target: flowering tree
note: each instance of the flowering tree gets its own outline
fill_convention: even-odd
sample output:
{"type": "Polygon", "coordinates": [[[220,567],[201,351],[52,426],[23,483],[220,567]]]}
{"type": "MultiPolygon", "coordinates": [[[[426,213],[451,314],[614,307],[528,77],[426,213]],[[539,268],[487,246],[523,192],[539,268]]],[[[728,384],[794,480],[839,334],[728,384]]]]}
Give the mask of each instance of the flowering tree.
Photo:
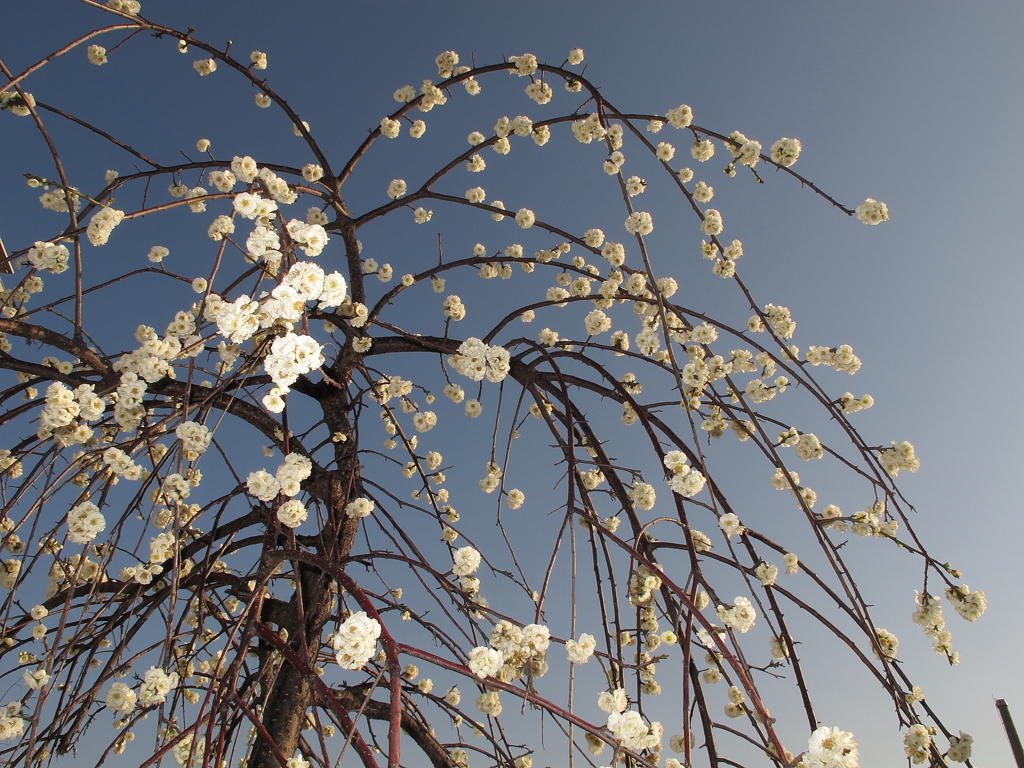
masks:
{"type": "Polygon", "coordinates": [[[255,107],[283,111],[306,150],[304,166],[241,153],[222,156],[204,139],[184,161],[157,158],[31,93],[33,77],[53,55],[20,73],[4,68],[3,118],[31,120],[53,159],[49,169],[25,169],[29,185],[55,223],[33,243],[12,244],[0,331],[0,366],[15,373],[2,392],[2,673],[12,693],[0,720],[2,753],[13,765],[44,761],[88,743],[137,762],[299,768],[359,760],[364,765],[529,765],[545,750],[563,750],[570,764],[858,766],[854,735],[818,720],[805,658],[836,645],[889,699],[914,763],[968,762],[972,739],[948,730],[897,661],[897,636],[876,625],[843,546],[852,533],[919,558],[923,573],[913,617],[952,664],[957,662],[941,601],[972,622],[985,610],[984,594],[961,585],[959,572],[931,556],[912,528],[894,478],[919,466],[910,442],[882,444],[856,431],[856,413],[874,403],[835,384],[862,365],[849,345],[795,347],[796,323],[786,307],[755,301],[736,264],[745,251],[712,204],[714,189],[681,160],[754,182],[799,183],[842,213],[872,225],[889,218],[885,205],[872,199],[847,209],[793,171],[802,145],[789,137],[770,144],[697,126],[686,104],[655,114],[622,112],[582,75],[582,50],[551,66],[529,53],[470,68],[451,50],[436,57],[437,79],[394,91],[396,103],[347,158],[336,159],[266,77],[267,57],[257,50],[242,59],[187,32],[143,20],[135,0],[109,0],[113,22],[56,50],[100,67],[122,45],[176,46],[199,77],[230,77],[254,89],[255,107]],[[476,182],[508,153],[556,153],[579,143],[609,177],[591,190],[593,227],[577,228],[563,212],[503,204],[476,182]],[[521,106],[466,105],[464,143],[416,178],[362,179],[356,164],[425,135],[426,115],[511,73],[526,90],[521,106]],[[69,168],[50,126],[68,122],[105,148],[96,156],[134,171],[107,170],[102,185],[69,168]],[[679,197],[683,254],[659,244],[645,201],[658,188],[679,197]],[[698,272],[736,291],[737,300],[715,317],[679,301],[698,272]],[[801,480],[825,464],[822,481],[857,489],[861,510],[844,510],[801,480]],[[383,224],[408,234],[409,250],[389,258],[359,240],[383,224]],[[127,313],[144,278],[160,286],[132,318],[127,313]],[[165,247],[159,232],[196,235],[187,253],[165,247]],[[770,495],[754,505],[745,497],[752,485],[770,495]],[[134,226],[149,253],[130,246],[134,226]],[[115,736],[91,726],[113,720],[115,736]]]}

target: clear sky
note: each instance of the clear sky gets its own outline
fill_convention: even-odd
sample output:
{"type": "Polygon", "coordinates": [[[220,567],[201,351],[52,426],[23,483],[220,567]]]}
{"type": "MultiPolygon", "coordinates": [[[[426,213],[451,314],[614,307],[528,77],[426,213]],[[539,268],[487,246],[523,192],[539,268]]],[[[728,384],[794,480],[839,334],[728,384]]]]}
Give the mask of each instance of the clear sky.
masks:
{"type": "MultiPolygon", "coordinates": [[[[870,445],[910,439],[923,465],[915,475],[900,476],[902,490],[919,512],[918,530],[936,554],[963,570],[966,584],[987,591],[990,611],[974,626],[948,616],[962,663],[949,669],[910,620],[915,582],[904,579],[885,595],[886,572],[873,574],[886,626],[900,635],[908,669],[925,679],[928,699],[950,727],[975,736],[975,765],[1008,765],[1011,758],[992,699],[1005,698],[1024,727],[1024,690],[1018,576],[1024,532],[1020,486],[1024,416],[1019,405],[1000,401],[1024,377],[1019,316],[1024,273],[1024,160],[1018,146],[1024,111],[1019,80],[1024,67],[1024,5],[1018,2],[890,1],[733,3],[655,2],[388,2],[143,1],[143,15],[170,26],[193,27],[198,37],[268,52],[271,80],[339,157],[347,156],[393,104],[393,89],[432,75],[434,55],[449,48],[482,64],[527,51],[555,64],[575,45],[586,50],[587,77],[624,111],[662,111],[683,101],[693,108],[698,124],[725,133],[737,129],[767,145],[782,135],[801,138],[804,150],[796,170],[849,206],[871,197],[886,201],[892,220],[877,228],[862,227],[781,177],[735,197],[744,210],[744,278],[761,300],[788,306],[801,325],[800,345],[850,343],[865,364],[854,380],[830,385],[873,394],[877,405],[856,420],[870,445]]],[[[109,71],[88,69],[83,54],[28,87],[40,100],[69,105],[134,137],[139,145],[189,148],[202,135],[222,147],[236,141],[215,106],[216,94],[239,88],[239,82],[165,78],[169,53],[154,64],[128,46],[121,64],[113,54],[109,71]],[[105,113],[106,92],[120,88],[137,90],[135,112],[105,113]],[[190,104],[189,89],[203,90],[202,109],[190,104]]],[[[12,5],[6,12],[0,58],[15,72],[104,18],[93,9],[64,0],[12,5]]],[[[33,170],[5,152],[0,161],[0,233],[10,250],[42,237],[38,215],[25,213],[22,173],[33,170]]],[[[243,130],[252,155],[275,146],[279,136],[254,123],[243,130]]],[[[7,142],[10,119],[0,121],[0,150],[7,142]]]]}

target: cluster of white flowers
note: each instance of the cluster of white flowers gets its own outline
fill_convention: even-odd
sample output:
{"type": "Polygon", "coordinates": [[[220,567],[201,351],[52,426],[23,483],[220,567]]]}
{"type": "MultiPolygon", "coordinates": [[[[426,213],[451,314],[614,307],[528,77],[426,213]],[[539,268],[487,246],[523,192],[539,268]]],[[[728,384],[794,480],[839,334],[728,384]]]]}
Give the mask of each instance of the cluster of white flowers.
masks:
{"type": "Polygon", "coordinates": [[[708,203],[714,196],[714,187],[708,185],[703,181],[699,181],[695,186],[692,195],[697,202],[704,203],[708,203]]]}
{"type": "Polygon", "coordinates": [[[582,633],[578,640],[572,639],[568,640],[565,645],[568,660],[572,663],[577,664],[582,664],[587,663],[594,652],[596,648],[596,640],[594,636],[587,633],[582,633]]]}
{"type": "MultiPolygon", "coordinates": [[[[872,536],[876,538],[895,536],[898,526],[898,521],[894,519],[887,520],[883,519],[886,507],[884,501],[880,500],[862,510],[853,514],[850,527],[855,534],[863,537],[872,536]]],[[[827,519],[841,515],[839,508],[829,504],[822,512],[822,518],[827,519]]],[[[827,526],[842,531],[846,530],[847,526],[845,522],[837,522],[827,526]]]]}
{"type": "Polygon", "coordinates": [[[653,230],[653,221],[650,213],[642,211],[638,211],[629,215],[624,223],[625,229],[631,234],[643,236],[650,234],[653,230]]]}
{"type": "Polygon", "coordinates": [[[656,593],[662,586],[662,579],[651,569],[645,564],[640,564],[630,577],[628,585],[627,598],[630,604],[636,606],[645,606],[650,604],[656,593]]]}
{"type": "Polygon", "coordinates": [[[670,125],[675,128],[680,129],[688,127],[692,123],[693,115],[692,111],[689,106],[684,104],[667,111],[665,116],[670,125]]]}
{"type": "Polygon", "coordinates": [[[429,431],[435,427],[437,423],[437,416],[435,412],[431,411],[419,411],[413,417],[413,423],[417,432],[423,433],[429,431]]]}
{"type": "Polygon", "coordinates": [[[869,225],[876,225],[884,221],[888,220],[889,216],[886,204],[875,200],[871,198],[867,198],[862,204],[857,207],[855,212],[858,219],[862,222],[869,225]]]}
{"type": "Polygon", "coordinates": [[[602,711],[609,714],[616,713],[620,713],[626,710],[628,706],[628,700],[624,688],[618,688],[610,692],[608,691],[603,691],[598,694],[597,701],[598,708],[602,711]]]}
{"type": "MultiPolygon", "coordinates": [[[[175,763],[183,768],[191,768],[195,765],[203,764],[203,757],[205,753],[206,741],[202,739],[196,742],[194,732],[190,732],[181,737],[173,746],[171,753],[175,763]]],[[[300,768],[292,763],[292,759],[287,762],[287,768],[300,768]]],[[[308,767],[309,763],[304,764],[308,767]]]]}
{"type": "Polygon", "coordinates": [[[527,76],[532,75],[537,71],[538,63],[536,56],[530,53],[525,53],[519,56],[509,56],[509,63],[514,66],[513,73],[519,76],[527,76]]]}
{"type": "Polygon", "coordinates": [[[946,758],[954,762],[966,763],[971,757],[972,753],[973,737],[960,731],[959,737],[953,736],[949,737],[950,743],[950,747],[946,754],[946,758]]]}
{"type": "Polygon", "coordinates": [[[874,402],[873,397],[867,393],[858,398],[851,393],[846,391],[839,400],[839,404],[843,413],[849,414],[873,407],[874,402]]]}
{"type": "Polygon", "coordinates": [[[502,682],[509,682],[528,671],[533,678],[542,676],[547,670],[546,651],[550,644],[550,633],[546,625],[530,624],[521,628],[506,620],[501,620],[494,626],[489,638],[489,646],[476,647],[469,652],[467,662],[469,669],[480,679],[492,677],[502,682]]]}
{"type": "Polygon", "coordinates": [[[306,508],[302,501],[295,499],[289,499],[281,504],[278,508],[276,514],[277,518],[284,526],[294,529],[307,519],[308,513],[306,508]]]}
{"type": "MultiPolygon", "coordinates": [[[[73,206],[76,211],[81,207],[81,200],[76,189],[73,188],[69,191],[62,188],[52,189],[47,188],[39,197],[40,204],[45,209],[63,213],[69,211],[68,202],[69,197],[73,206]]],[[[34,187],[40,184],[36,181],[30,178],[29,185],[34,187]]],[[[3,96],[8,95],[6,92],[0,95],[0,103],[4,103],[3,96]]]]}
{"type": "Polygon", "coordinates": [[[374,511],[375,507],[374,502],[364,497],[360,497],[348,503],[345,508],[346,515],[351,518],[360,518],[369,516],[374,511]]]}
{"type": "Polygon", "coordinates": [[[837,505],[829,504],[822,511],[818,517],[823,521],[822,527],[835,530],[839,532],[845,532],[850,528],[846,521],[836,519],[842,517],[842,511],[837,505]]]}
{"type": "Polygon", "coordinates": [[[53,382],[47,388],[44,407],[39,415],[39,425],[36,436],[42,439],[47,439],[51,437],[63,446],[87,443],[93,436],[93,429],[84,423],[95,421],[101,417],[106,407],[105,401],[94,393],[94,385],[79,385],[75,390],[71,390],[61,382],[53,382]]]}
{"type": "Polygon", "coordinates": [[[189,497],[193,485],[198,484],[198,473],[187,471],[188,478],[179,473],[172,473],[166,476],[158,492],[154,497],[155,500],[163,499],[165,503],[172,504],[185,499],[189,497]]]}
{"type": "Polygon", "coordinates": [[[208,193],[207,189],[200,187],[194,187],[185,191],[184,198],[190,201],[188,203],[190,210],[194,213],[202,213],[206,211],[206,201],[198,198],[204,198],[208,193]]]}
{"type": "Polygon", "coordinates": [[[38,690],[46,687],[51,677],[44,667],[39,667],[35,670],[25,669],[22,674],[22,679],[26,686],[31,690],[38,690]]]}
{"type": "Polygon", "coordinates": [[[588,336],[595,336],[610,330],[612,322],[610,317],[604,313],[601,309],[594,309],[584,318],[584,326],[588,336]]]}
{"type": "Polygon", "coordinates": [[[437,66],[439,76],[446,78],[451,77],[455,68],[459,62],[459,55],[454,51],[449,51],[443,52],[436,57],[435,62],[437,66]]]}
{"type": "Polygon", "coordinates": [[[792,491],[793,487],[800,488],[800,478],[798,473],[793,471],[785,472],[780,468],[776,468],[773,473],[771,480],[772,486],[777,490],[788,490],[792,491]]]}
{"type": "Polygon", "coordinates": [[[803,755],[799,763],[799,768],[858,768],[859,764],[858,746],[851,733],[843,731],[838,728],[824,726],[815,730],[809,738],[807,751],[803,755]]]}
{"type": "Polygon", "coordinates": [[[700,552],[709,551],[714,547],[709,537],[701,531],[694,529],[690,529],[690,537],[695,551],[700,552]]]}
{"type": "Polygon", "coordinates": [[[799,437],[795,445],[796,453],[799,459],[806,460],[819,459],[823,457],[823,450],[820,442],[814,434],[806,433],[799,437]]]}
{"type": "Polygon", "coordinates": [[[104,47],[97,45],[90,45],[87,49],[87,60],[92,64],[96,66],[101,66],[107,62],[107,52],[104,47]]]}
{"type": "Polygon", "coordinates": [[[701,227],[701,231],[705,234],[711,236],[717,236],[723,231],[724,227],[723,220],[720,212],[715,209],[708,209],[704,211],[701,227]]]}
{"type": "Polygon", "coordinates": [[[289,453],[273,475],[263,469],[250,473],[247,479],[247,489],[250,494],[261,501],[268,502],[273,500],[280,494],[290,497],[296,496],[300,490],[301,482],[308,478],[312,472],[312,461],[301,454],[289,453]]]}
{"type": "Polygon", "coordinates": [[[392,199],[397,199],[403,196],[407,193],[408,189],[406,182],[401,179],[394,179],[389,184],[386,195],[392,199]]]}
{"type": "Polygon", "coordinates": [[[468,546],[457,549],[453,552],[453,566],[452,571],[454,575],[462,577],[472,575],[479,567],[482,560],[480,553],[474,547],[468,546]]]}
{"type": "Polygon", "coordinates": [[[442,90],[433,85],[431,80],[423,80],[421,86],[420,91],[421,97],[417,107],[422,112],[428,112],[435,106],[443,106],[447,101],[447,97],[442,90]]]}
{"type": "Polygon", "coordinates": [[[468,655],[467,664],[470,670],[478,677],[482,679],[495,676],[502,667],[504,662],[502,653],[495,649],[481,646],[473,648],[468,655]]]}
{"type": "Polygon", "coordinates": [[[173,533],[167,532],[162,532],[150,540],[149,545],[149,561],[151,564],[163,562],[173,557],[176,544],[176,539],[173,533]]]}
{"type": "Polygon", "coordinates": [[[202,77],[203,77],[217,70],[217,61],[213,58],[194,60],[192,64],[194,70],[202,77]]]}
{"type": "Polygon", "coordinates": [[[265,369],[282,393],[286,393],[299,376],[320,368],[325,361],[322,352],[322,346],[312,337],[289,332],[284,335],[276,338],[271,345],[271,351],[264,360],[263,364],[265,369]]]}
{"type": "Polygon", "coordinates": [[[932,729],[922,724],[918,723],[910,726],[904,736],[904,750],[907,757],[915,764],[924,764],[929,758],[929,751],[932,741],[932,729]]]}
{"type": "Polygon", "coordinates": [[[720,621],[728,627],[744,634],[752,628],[756,620],[756,611],[748,598],[737,596],[734,601],[734,606],[727,608],[721,605],[717,606],[717,614],[720,621]]]}
{"type": "MultiPolygon", "coordinates": [[[[745,702],[745,695],[742,690],[735,686],[730,686],[727,694],[729,701],[724,708],[725,713],[728,717],[733,718],[743,717],[747,712],[743,705],[745,702]]],[[[710,668],[707,672],[711,672],[710,668]]]]}
{"type": "Polygon", "coordinates": [[[443,312],[446,318],[456,321],[464,319],[466,315],[466,309],[459,296],[455,295],[450,295],[445,298],[443,305],[443,312]]]}
{"type": "Polygon", "coordinates": [[[8,477],[16,479],[22,475],[24,470],[23,466],[10,449],[0,449],[0,473],[6,474],[8,477]]]}
{"type": "Polygon", "coordinates": [[[212,434],[206,426],[193,421],[185,421],[175,429],[175,433],[178,439],[182,442],[187,460],[194,461],[207,450],[212,438],[212,434]]]}
{"type": "Polygon", "coordinates": [[[750,397],[755,404],[766,402],[774,398],[776,394],[783,391],[788,384],[788,378],[781,376],[776,379],[774,387],[766,385],[762,379],[753,379],[746,384],[744,390],[745,394],[750,397]]]}
{"type": "MultiPolygon", "coordinates": [[[[699,162],[705,162],[713,157],[715,152],[715,145],[708,139],[701,141],[695,141],[691,148],[691,157],[699,162]]],[[[691,179],[685,179],[682,183],[686,183],[691,179]]],[[[692,171],[690,173],[692,179],[692,171]]]]}
{"type": "Polygon", "coordinates": [[[515,220],[520,228],[526,229],[532,227],[536,221],[535,213],[531,210],[526,208],[521,208],[515,216],[515,220]]]}
{"type": "Polygon", "coordinates": [[[774,584],[778,576],[778,567],[772,564],[761,562],[754,568],[754,574],[763,586],[770,586],[774,584]]]}
{"type": "Polygon", "coordinates": [[[177,672],[167,673],[159,667],[151,667],[144,675],[138,694],[138,704],[143,707],[148,707],[164,703],[168,694],[178,685],[179,677],[177,672]]]}
{"type": "MultiPolygon", "coordinates": [[[[272,199],[268,199],[261,196],[258,192],[246,192],[238,193],[233,199],[233,205],[234,211],[244,218],[249,220],[264,219],[278,210],[278,204],[272,199]]],[[[229,180],[228,173],[222,171],[218,177],[211,176],[211,181],[222,186],[226,186],[229,180]]],[[[229,179],[235,179],[233,171],[229,179]]]]}
{"type": "Polygon", "coordinates": [[[381,626],[378,621],[369,617],[363,610],[350,615],[327,640],[335,652],[337,663],[344,669],[357,670],[362,668],[377,654],[377,641],[381,634],[381,626]]]}
{"type": "Polygon", "coordinates": [[[797,139],[783,137],[772,144],[769,155],[772,161],[784,167],[789,167],[793,165],[799,157],[802,147],[801,142],[797,139]]]}
{"type": "Polygon", "coordinates": [[[583,233],[583,240],[589,248],[600,248],[604,243],[604,232],[600,229],[589,229],[583,233]]]}
{"type": "Polygon", "coordinates": [[[920,462],[915,455],[913,445],[906,440],[898,444],[893,440],[892,447],[881,451],[879,455],[879,459],[887,473],[892,477],[896,477],[900,471],[916,472],[920,466],[920,462]]]}
{"type": "MultiPolygon", "coordinates": [[[[69,197],[76,212],[80,208],[81,200],[76,190],[67,191],[61,188],[53,189],[47,188],[39,197],[40,203],[45,209],[63,213],[69,210],[68,201],[69,197]]],[[[30,179],[29,186],[38,186],[38,182],[30,179]]],[[[2,101],[5,94],[0,94],[0,103],[2,101]]]]}
{"type": "Polygon", "coordinates": [[[329,238],[323,226],[319,223],[304,222],[297,219],[292,219],[286,225],[286,230],[293,242],[301,246],[303,253],[309,257],[315,257],[321,254],[328,242],[329,238]]]}
{"type": "Polygon", "coordinates": [[[412,392],[414,384],[411,380],[403,379],[401,376],[395,375],[385,376],[378,380],[371,393],[371,397],[378,403],[382,405],[387,403],[393,398],[405,398],[412,392]]]}
{"type": "Polygon", "coordinates": [[[500,345],[489,346],[476,337],[470,337],[461,344],[456,354],[449,357],[449,363],[459,373],[474,381],[480,381],[486,377],[489,381],[497,383],[503,381],[510,369],[510,356],[508,351],[500,345]]]}
{"type": "MultiPolygon", "coordinates": [[[[122,373],[115,410],[115,418],[123,431],[134,431],[146,411],[141,405],[142,397],[146,394],[147,383],[154,383],[171,374],[170,362],[183,355],[183,342],[175,335],[168,335],[161,340],[152,327],[141,325],[136,328],[135,337],[140,344],[139,348],[121,356],[114,364],[114,369],[122,373]]],[[[197,343],[187,354],[197,354],[203,347],[197,343]]],[[[191,346],[192,339],[186,339],[191,346]]]]}
{"type": "Polygon", "coordinates": [[[498,691],[491,691],[479,695],[476,700],[476,709],[491,717],[498,717],[502,711],[502,707],[499,696],[498,691]]]}
{"type": "MultiPolygon", "coordinates": [[[[127,566],[120,569],[118,573],[119,580],[127,582],[132,581],[139,584],[147,585],[152,583],[153,578],[159,575],[164,571],[163,566],[153,563],[147,565],[127,566]]],[[[169,556],[163,559],[168,559],[169,556]]]]}
{"type": "Polygon", "coordinates": [[[624,154],[620,151],[614,151],[603,164],[603,169],[606,174],[613,176],[617,175],[625,161],[624,154]]]}
{"type": "Polygon", "coordinates": [[[541,80],[533,80],[525,89],[526,95],[537,104],[542,105],[549,103],[553,95],[553,91],[547,83],[541,80]]]}
{"type": "MultiPolygon", "coordinates": [[[[264,294],[257,302],[245,294],[232,302],[227,302],[214,293],[207,297],[204,315],[216,322],[220,333],[234,343],[239,343],[249,338],[260,329],[282,324],[289,329],[301,319],[307,301],[320,301],[319,308],[336,307],[344,303],[347,284],[341,273],[326,274],[319,266],[308,262],[299,262],[294,265],[279,285],[269,294],[264,294]]],[[[281,382],[275,378],[275,383],[285,391],[300,373],[306,373],[322,365],[321,347],[309,337],[300,337],[290,332],[274,341],[277,357],[269,364],[279,372],[281,382]]],[[[302,224],[307,235],[312,228],[302,224]]]]}
{"type": "Polygon", "coordinates": [[[797,555],[793,553],[786,553],[783,557],[783,562],[786,567],[786,574],[792,575],[799,572],[799,559],[797,555]]]}
{"type": "Polygon", "coordinates": [[[785,490],[789,491],[800,498],[807,507],[812,507],[816,504],[817,498],[816,492],[809,488],[804,487],[800,485],[800,478],[798,473],[794,471],[785,471],[781,468],[776,467],[770,480],[772,485],[777,490],[785,490]]]}
{"type": "Polygon", "coordinates": [[[646,723],[638,712],[631,710],[623,712],[613,712],[608,716],[607,727],[617,741],[621,743],[624,748],[637,752],[648,750],[656,751],[660,749],[663,732],[662,725],[658,722],[646,723]]]}
{"type": "MultiPolygon", "coordinates": [[[[397,138],[401,130],[401,122],[385,116],[380,123],[380,132],[384,137],[392,139],[397,138]]],[[[406,86],[409,90],[410,99],[416,96],[411,86],[406,86]]],[[[396,99],[398,98],[398,92],[395,93],[396,99]]]]}
{"type": "Polygon", "coordinates": [[[0,93],[0,109],[5,109],[10,111],[17,116],[27,116],[31,113],[30,108],[35,106],[35,100],[32,94],[26,92],[23,97],[19,93],[12,91],[4,91],[0,93]]]}
{"type": "Polygon", "coordinates": [[[952,662],[957,655],[952,651],[952,634],[946,627],[941,605],[941,598],[916,592],[915,601],[917,607],[912,615],[912,620],[923,628],[925,634],[933,640],[933,649],[939,654],[944,655],[952,662]]]}
{"type": "Polygon", "coordinates": [[[209,225],[207,232],[209,239],[216,241],[222,241],[226,235],[234,234],[235,226],[233,219],[225,215],[220,215],[215,218],[213,222],[209,225]]]}
{"type": "Polygon", "coordinates": [[[948,588],[945,593],[951,604],[961,617],[972,622],[978,619],[985,611],[987,607],[987,599],[984,592],[980,590],[971,591],[967,585],[962,585],[957,588],[948,588]]]}
{"type": "Polygon", "coordinates": [[[851,346],[846,344],[833,348],[813,346],[808,347],[806,357],[808,363],[815,366],[828,365],[839,371],[843,371],[851,375],[857,372],[861,366],[861,360],[854,354],[851,346]]]}
{"type": "Polygon", "coordinates": [[[111,709],[123,715],[129,715],[135,711],[135,704],[138,699],[138,697],[133,690],[123,683],[116,683],[106,690],[105,704],[111,709]]]}
{"type": "Polygon", "coordinates": [[[592,113],[584,119],[574,121],[572,125],[572,131],[578,142],[585,144],[589,144],[594,140],[600,141],[604,139],[607,134],[607,130],[602,126],[599,113],[592,113]]]}
{"type": "Polygon", "coordinates": [[[784,339],[791,338],[795,332],[796,326],[796,322],[791,318],[790,310],[786,307],[778,306],[768,303],[764,308],[764,319],[780,339],[784,339]]]}
{"type": "Polygon", "coordinates": [[[107,7],[130,16],[136,16],[141,10],[141,4],[136,0],[107,0],[107,7]]]}
{"type": "MultiPolygon", "coordinates": [[[[612,267],[620,267],[624,264],[625,258],[625,250],[623,244],[612,242],[606,242],[601,249],[601,256],[606,259],[612,267]]],[[[608,279],[604,284],[612,284],[619,283],[621,276],[617,280],[610,274],[608,279]]],[[[616,284],[614,293],[618,289],[616,284]]]]}
{"type": "Polygon", "coordinates": [[[899,640],[894,634],[883,628],[876,628],[875,633],[877,641],[877,646],[873,648],[873,652],[876,658],[890,661],[895,659],[898,652],[899,640]]]}
{"type": "Polygon", "coordinates": [[[647,511],[653,509],[656,502],[656,493],[654,488],[649,483],[637,482],[627,491],[627,495],[633,503],[636,509],[647,511]]]}
{"type": "Polygon", "coordinates": [[[736,162],[742,165],[746,165],[752,168],[759,162],[762,146],[759,142],[749,139],[744,135],[738,131],[734,131],[727,136],[733,143],[727,143],[726,147],[736,162]]]}
{"type": "MultiPolygon", "coordinates": [[[[257,166],[255,162],[251,157],[235,157],[232,162],[231,169],[238,179],[245,183],[249,183],[258,177],[263,183],[267,191],[275,201],[288,205],[293,204],[298,198],[298,194],[290,188],[286,180],[280,177],[270,169],[265,167],[256,170],[257,166]]],[[[273,206],[273,210],[277,210],[277,206],[273,206]]]]}
{"type": "Polygon", "coordinates": [[[101,532],[105,529],[105,518],[94,503],[85,501],[72,508],[67,514],[68,536],[68,541],[77,544],[88,544],[101,532]]]}
{"type": "MultiPolygon", "coordinates": [[[[14,588],[21,570],[22,560],[12,558],[3,561],[0,571],[0,587],[10,590],[14,588]]],[[[48,590],[47,598],[56,593],[57,589],[53,586],[52,593],[48,590]]]]}
{"type": "Polygon", "coordinates": [[[87,228],[87,237],[92,245],[99,246],[106,243],[114,227],[122,221],[125,215],[123,211],[107,207],[103,207],[93,215],[87,228]]]}
{"type": "Polygon", "coordinates": [[[54,274],[64,273],[68,269],[69,251],[64,244],[36,241],[33,247],[29,249],[27,256],[29,263],[35,268],[54,274]]]}
{"type": "Polygon", "coordinates": [[[662,463],[670,474],[668,485],[672,491],[685,498],[693,497],[703,489],[706,483],[706,478],[700,471],[689,467],[686,455],[681,451],[673,450],[666,453],[662,463]]]}
{"type": "Polygon", "coordinates": [[[24,732],[25,721],[20,715],[22,705],[20,701],[14,701],[9,703],[0,709],[0,741],[8,741],[19,738],[24,732]]]}

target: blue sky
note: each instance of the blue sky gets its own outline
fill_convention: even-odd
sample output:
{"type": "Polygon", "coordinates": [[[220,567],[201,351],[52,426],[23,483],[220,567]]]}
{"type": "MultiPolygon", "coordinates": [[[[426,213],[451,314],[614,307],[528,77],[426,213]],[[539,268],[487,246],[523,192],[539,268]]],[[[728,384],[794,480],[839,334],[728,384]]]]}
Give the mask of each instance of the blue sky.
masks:
{"type": "MultiPolygon", "coordinates": [[[[877,405],[856,420],[871,444],[910,439],[923,463],[919,472],[901,478],[901,488],[919,512],[918,530],[936,554],[963,570],[966,583],[989,594],[989,613],[973,626],[949,616],[962,663],[949,670],[910,621],[914,581],[879,596],[881,623],[899,634],[911,668],[924,678],[928,701],[951,727],[974,735],[977,765],[1007,764],[1009,755],[992,699],[1005,698],[1024,723],[1024,678],[1016,581],[1009,578],[1024,531],[1018,480],[1024,418],[1015,403],[1001,403],[1024,374],[1019,326],[1024,161],[1016,147],[1024,110],[1019,97],[1024,6],[1011,2],[795,2],[714,4],[683,2],[494,3],[328,2],[176,2],[144,2],[143,14],[169,26],[190,27],[214,44],[233,39],[237,51],[264,50],[270,58],[269,77],[336,157],[345,157],[393,105],[393,89],[435,75],[433,57],[446,48],[484,64],[527,51],[555,64],[575,45],[586,50],[586,75],[623,111],[662,111],[683,101],[694,109],[697,123],[716,131],[739,130],[767,146],[781,135],[800,138],[805,149],[795,169],[849,206],[871,196],[887,202],[892,220],[877,228],[862,227],[780,175],[761,187],[718,179],[723,212],[735,211],[745,246],[742,274],[761,301],[789,306],[800,324],[798,344],[851,344],[865,365],[853,380],[827,379],[826,387],[872,393],[877,405]]],[[[135,146],[188,151],[201,135],[229,153],[275,153],[285,163],[307,162],[281,118],[232,120],[252,95],[237,77],[190,78],[170,46],[129,46],[100,71],[87,66],[79,49],[29,86],[37,97],[119,129],[135,146]],[[129,110],[110,97],[112,89],[132,96],[129,110]]],[[[103,19],[94,9],[64,1],[18,5],[8,12],[8,27],[0,57],[15,71],[103,19]]],[[[31,154],[0,163],[0,233],[11,250],[49,233],[20,190],[31,154]]],[[[574,189],[520,190],[511,173],[501,181],[551,206],[574,189]]],[[[368,158],[360,169],[372,181],[391,171],[387,161],[368,158]]],[[[0,142],[21,140],[23,129],[2,116],[0,142]]],[[[889,575],[882,569],[866,578],[881,589],[889,575]]],[[[714,298],[694,291],[695,306],[714,298]]],[[[401,246],[382,234],[382,248],[401,246]]]]}

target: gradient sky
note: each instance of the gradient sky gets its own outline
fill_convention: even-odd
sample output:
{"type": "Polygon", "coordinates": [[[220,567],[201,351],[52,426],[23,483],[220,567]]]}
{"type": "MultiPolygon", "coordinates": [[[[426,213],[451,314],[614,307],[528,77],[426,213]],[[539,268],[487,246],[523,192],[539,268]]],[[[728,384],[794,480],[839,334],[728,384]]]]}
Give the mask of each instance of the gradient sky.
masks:
{"type": "MultiPolygon", "coordinates": [[[[623,111],[659,111],[688,102],[702,126],[725,133],[736,128],[767,146],[779,136],[798,136],[805,147],[796,170],[849,206],[871,196],[887,202],[892,220],[872,229],[851,221],[811,194],[780,178],[737,196],[736,205],[760,201],[744,212],[744,278],[761,300],[789,306],[800,324],[797,343],[850,343],[865,364],[853,381],[829,380],[829,387],[872,393],[877,405],[855,421],[871,445],[910,439],[923,463],[918,473],[900,477],[901,488],[919,512],[918,530],[935,554],[963,570],[965,582],[988,593],[989,612],[970,627],[947,611],[962,664],[949,669],[910,620],[915,582],[905,580],[884,599],[909,669],[925,676],[928,701],[952,728],[973,734],[977,766],[1008,765],[1011,758],[992,699],[1005,698],[1024,727],[1024,685],[1017,573],[1024,530],[1020,486],[1024,417],[1018,404],[1000,402],[1005,387],[1024,380],[1019,324],[1024,233],[1024,161],[1017,142],[1024,120],[1019,78],[1024,68],[1024,5],[1018,2],[733,2],[445,2],[215,2],[142,0],[144,16],[169,26],[195,27],[197,36],[269,53],[269,77],[338,157],[346,156],[389,109],[394,88],[432,75],[433,56],[448,48],[484,64],[526,51],[555,64],[575,45],[586,50],[587,75],[623,111]]],[[[237,81],[177,78],[165,86],[157,67],[128,46],[114,82],[86,65],[81,51],[28,86],[41,100],[70,105],[135,137],[140,146],[190,146],[201,135],[224,147],[234,140],[208,96],[240,87],[237,81]],[[107,113],[103,95],[110,87],[136,90],[136,112],[107,113]],[[209,90],[202,110],[189,103],[190,88],[209,90]]],[[[0,57],[15,72],[105,18],[93,9],[64,0],[8,7],[0,57]]],[[[0,233],[11,251],[50,233],[51,220],[26,207],[21,174],[32,169],[5,152],[0,163],[0,233]]],[[[279,138],[254,125],[245,136],[251,155],[274,146],[279,138]]],[[[0,149],[18,129],[1,116],[0,149]]]]}

